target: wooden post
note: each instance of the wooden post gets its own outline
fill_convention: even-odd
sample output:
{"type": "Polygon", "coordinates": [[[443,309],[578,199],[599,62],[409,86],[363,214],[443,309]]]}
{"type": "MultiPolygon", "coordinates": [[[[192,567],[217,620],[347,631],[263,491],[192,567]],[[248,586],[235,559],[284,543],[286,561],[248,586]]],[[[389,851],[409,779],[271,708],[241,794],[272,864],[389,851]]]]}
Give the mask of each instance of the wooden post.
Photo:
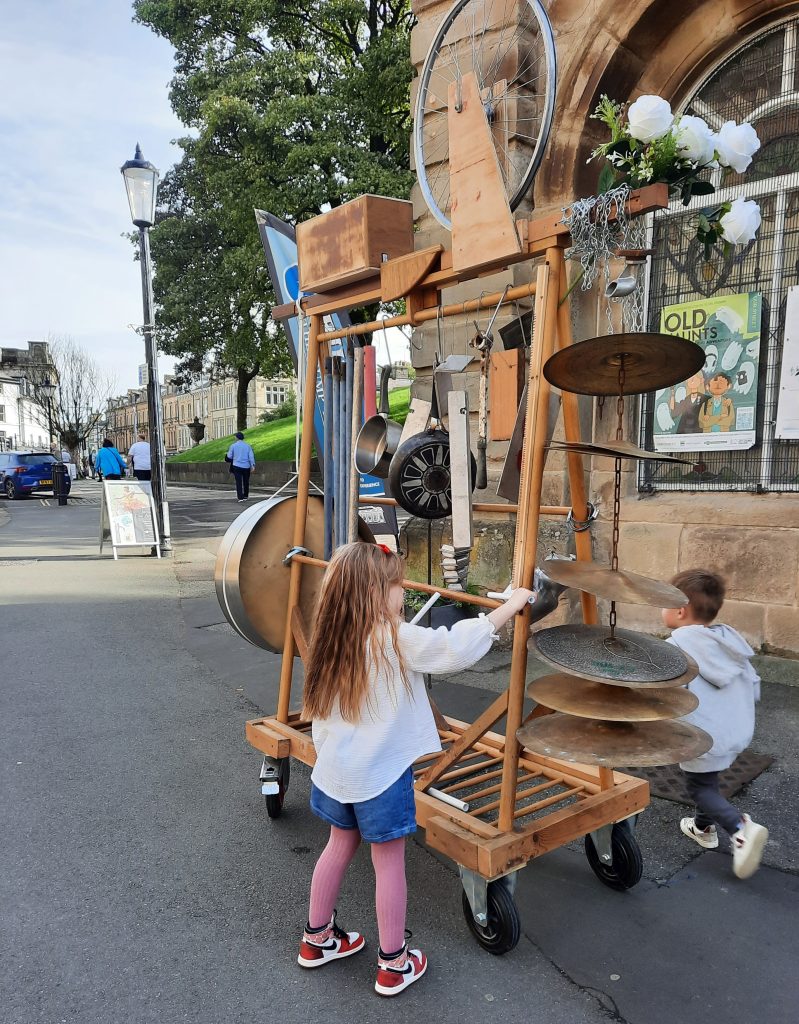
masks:
{"type": "MultiPolygon", "coordinates": [[[[577,452],[567,452],[567,459],[572,513],[577,520],[585,521],[589,514],[583,467],[583,456],[577,452]]],[[[581,438],[579,419],[578,398],[576,394],[562,391],[562,402],[565,438],[570,442],[579,442],[581,438]]],[[[558,350],[573,344],[570,316],[570,304],[567,299],[559,305],[557,319],[558,350]]],[[[577,559],[592,561],[592,543],[590,530],[574,533],[577,559]]],[[[596,597],[586,592],[581,592],[581,603],[584,623],[594,625],[598,623],[598,617],[596,597]]],[[[560,297],[565,296],[568,290],[568,274],[562,250],[558,249],[556,263],[560,297]]]]}
{"type": "MultiPolygon", "coordinates": [[[[310,321],[304,395],[302,434],[298,470],[294,529],[292,544],[296,547],[304,544],[310,478],[313,435],[313,417],[315,404],[321,316],[311,314],[310,321]]],[[[294,609],[299,603],[302,575],[302,563],[293,559],[290,565],[290,577],[277,712],[277,720],[284,723],[288,721],[295,647],[292,619],[294,609]]]]}
{"type": "MultiPolygon", "coordinates": [[[[532,588],[535,568],[548,415],[549,385],[541,371],[544,363],[554,351],[558,294],[558,267],[548,249],[546,263],[538,269],[536,285],[536,315],[528,388],[527,442],[523,447],[516,546],[517,586],[532,588]]],[[[520,747],[515,734],[521,725],[525,692],[528,638],[531,609],[529,605],[515,618],[511,669],[510,673],[498,825],[500,830],[511,832],[514,827],[518,766],[520,747]]]]}

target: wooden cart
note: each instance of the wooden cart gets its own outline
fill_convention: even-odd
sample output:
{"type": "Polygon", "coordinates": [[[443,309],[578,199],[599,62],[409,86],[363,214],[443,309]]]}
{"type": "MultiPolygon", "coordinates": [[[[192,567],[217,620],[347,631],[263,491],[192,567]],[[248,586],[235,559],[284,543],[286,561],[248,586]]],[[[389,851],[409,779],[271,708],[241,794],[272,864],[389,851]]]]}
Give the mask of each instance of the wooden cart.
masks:
{"type": "MultiPolygon", "coordinates": [[[[425,831],[428,844],[458,863],[464,889],[464,912],[476,939],[493,954],[505,953],[519,941],[519,918],[512,896],[515,873],[531,859],[585,835],[589,862],[601,880],[613,888],[626,889],[640,880],[642,865],[631,824],[649,802],[648,783],[615,771],[546,758],[520,748],[515,736],[523,721],[530,607],[516,618],[508,686],[472,724],[437,715],[443,751],[415,764],[417,821],[425,831]],[[505,737],[489,730],[505,717],[505,737]]],[[[575,521],[589,521],[581,454],[568,453],[571,508],[540,507],[550,389],[541,368],[553,352],[572,343],[564,250],[571,239],[558,214],[516,223],[519,252],[463,269],[452,269],[452,254],[439,246],[384,262],[379,279],[361,281],[306,300],[304,314],[310,317],[308,368],[324,367],[327,342],[393,325],[409,325],[495,306],[504,296],[488,295],[474,301],[441,307],[440,290],[525,261],[537,263],[533,282],[505,292],[504,302],[535,296],[534,331],[527,385],[526,427],[518,505],[495,505],[500,512],[517,512],[514,585],[532,588],[540,516],[571,513],[575,521]],[[339,331],[323,331],[322,317],[332,312],[404,296],[407,308],[404,315],[339,331]]],[[[269,816],[279,815],[288,783],[289,757],[312,766],[315,759],[309,724],[289,709],[294,656],[306,654],[306,632],[298,604],[303,572],[319,572],[327,563],[303,550],[310,474],[315,373],[305,374],[305,418],[300,455],[292,552],[286,570],[290,577],[277,714],[246,723],[247,741],[264,754],[269,816]]],[[[632,194],[627,214],[636,216],[667,205],[666,186],[652,186],[632,194]]],[[[576,395],[562,393],[566,440],[580,441],[576,395]]],[[[496,607],[496,601],[409,581],[405,586],[486,607],[496,607]]],[[[590,532],[575,532],[577,558],[591,559],[590,532]]],[[[584,622],[597,623],[596,599],[584,592],[581,596],[584,622]]],[[[294,307],[279,307],[273,316],[291,316],[294,307]]],[[[476,235],[473,252],[481,252],[476,235]]]]}

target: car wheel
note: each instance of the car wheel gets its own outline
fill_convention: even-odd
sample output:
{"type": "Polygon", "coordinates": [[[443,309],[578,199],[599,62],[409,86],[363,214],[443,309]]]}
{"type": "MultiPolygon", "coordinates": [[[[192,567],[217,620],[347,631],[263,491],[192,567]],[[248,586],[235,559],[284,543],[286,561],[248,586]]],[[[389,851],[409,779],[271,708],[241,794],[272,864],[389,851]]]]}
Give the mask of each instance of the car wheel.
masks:
{"type": "Polygon", "coordinates": [[[4,490],[6,495],[9,500],[18,500],[22,496],[11,479],[7,478],[4,482],[4,490]]]}

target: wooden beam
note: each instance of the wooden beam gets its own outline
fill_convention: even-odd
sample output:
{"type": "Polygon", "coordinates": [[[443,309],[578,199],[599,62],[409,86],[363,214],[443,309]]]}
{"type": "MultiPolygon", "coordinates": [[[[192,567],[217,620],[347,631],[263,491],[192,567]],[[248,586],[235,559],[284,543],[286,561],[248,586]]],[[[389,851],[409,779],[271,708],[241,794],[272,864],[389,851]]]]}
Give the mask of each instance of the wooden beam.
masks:
{"type": "Polygon", "coordinates": [[[394,259],[380,265],[381,298],[384,303],[403,298],[420,284],[440,261],[440,256],[444,249],[444,245],[438,244],[394,259]]]}
{"type": "Polygon", "coordinates": [[[301,609],[299,604],[294,606],[291,613],[291,621],[292,631],[298,652],[303,663],[306,664],[308,659],[308,646],[305,628],[301,609]]]}

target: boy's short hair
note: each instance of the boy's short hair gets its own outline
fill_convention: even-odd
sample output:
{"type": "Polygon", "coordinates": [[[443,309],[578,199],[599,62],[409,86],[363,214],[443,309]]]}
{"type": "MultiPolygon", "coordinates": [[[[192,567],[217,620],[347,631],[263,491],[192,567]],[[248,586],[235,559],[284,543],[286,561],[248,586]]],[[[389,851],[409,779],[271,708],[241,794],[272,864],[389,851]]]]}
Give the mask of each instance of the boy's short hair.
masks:
{"type": "Polygon", "coordinates": [[[694,616],[701,621],[707,623],[712,622],[718,614],[723,604],[726,592],[726,587],[723,578],[718,575],[702,569],[693,569],[680,572],[671,579],[671,584],[684,593],[689,599],[689,606],[694,616]]]}

